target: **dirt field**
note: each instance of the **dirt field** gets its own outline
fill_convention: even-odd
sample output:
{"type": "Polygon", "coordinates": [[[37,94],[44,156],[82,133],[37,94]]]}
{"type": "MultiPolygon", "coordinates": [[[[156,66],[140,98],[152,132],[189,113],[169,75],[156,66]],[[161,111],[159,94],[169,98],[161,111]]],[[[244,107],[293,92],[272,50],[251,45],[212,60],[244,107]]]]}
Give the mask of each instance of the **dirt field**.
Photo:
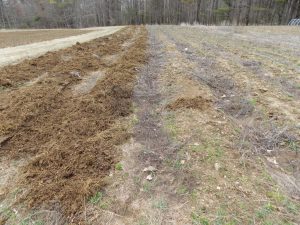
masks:
{"type": "Polygon", "coordinates": [[[50,52],[38,58],[1,68],[0,73],[0,195],[1,224],[116,224],[156,225],[175,224],[187,225],[232,224],[300,224],[300,60],[300,35],[292,27],[252,27],[148,26],[144,27],[128,27],[112,35],[55,52],[50,52]]]}
{"type": "Polygon", "coordinates": [[[83,34],[91,32],[90,30],[73,30],[69,29],[71,30],[47,30],[25,31],[27,30],[21,31],[7,32],[0,31],[0,48],[11,47],[33,43],[37,42],[53,40],[54,39],[62,38],[71,36],[83,34]]]}
{"type": "MultiPolygon", "coordinates": [[[[46,41],[38,42],[33,41],[33,43],[14,47],[0,48],[0,56],[1,54],[0,63],[0,67],[2,66],[19,63],[23,60],[32,58],[37,57],[46,53],[49,51],[54,51],[62,49],[74,45],[78,42],[83,43],[101,37],[112,34],[117,31],[124,27],[118,26],[113,27],[97,28],[93,28],[93,30],[89,29],[84,29],[83,34],[79,34],[82,30],[77,30],[78,34],[74,36],[68,36],[64,38],[63,37],[46,41]]],[[[23,31],[14,31],[15,35],[25,32],[23,31]]],[[[52,33],[50,32],[58,33],[58,30],[48,31],[46,32],[52,33]]],[[[30,31],[34,34],[36,32],[42,32],[40,31],[30,31]]],[[[6,34],[10,32],[3,32],[4,36],[6,34]]],[[[17,40],[21,39],[20,38],[14,38],[17,40]]],[[[45,37],[45,34],[41,35],[45,37]]]]}

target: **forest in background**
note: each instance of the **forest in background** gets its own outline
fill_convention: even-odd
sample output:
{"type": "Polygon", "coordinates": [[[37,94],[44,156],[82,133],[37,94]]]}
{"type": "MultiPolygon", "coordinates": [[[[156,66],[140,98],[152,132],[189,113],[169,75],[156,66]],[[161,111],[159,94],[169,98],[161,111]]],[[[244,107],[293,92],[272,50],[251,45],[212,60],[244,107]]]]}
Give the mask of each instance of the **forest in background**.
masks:
{"type": "Polygon", "coordinates": [[[285,25],[293,18],[300,18],[300,0],[0,0],[0,28],[77,28],[97,26],[105,26],[135,24],[166,24],[197,23],[207,25],[285,25]]]}

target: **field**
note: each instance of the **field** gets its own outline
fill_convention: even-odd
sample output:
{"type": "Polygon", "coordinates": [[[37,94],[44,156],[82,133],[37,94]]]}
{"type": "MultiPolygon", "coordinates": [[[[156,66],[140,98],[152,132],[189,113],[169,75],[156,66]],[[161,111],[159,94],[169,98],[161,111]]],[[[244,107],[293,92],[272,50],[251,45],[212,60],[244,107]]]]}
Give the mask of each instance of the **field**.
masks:
{"type": "Polygon", "coordinates": [[[28,44],[36,42],[47,41],[60,38],[83,34],[90,32],[92,31],[90,30],[73,30],[69,29],[71,30],[31,30],[33,31],[21,30],[10,31],[8,30],[4,31],[0,31],[0,48],[11,47],[15,47],[15,46],[28,44]]]}
{"type": "Polygon", "coordinates": [[[85,42],[107,35],[111,34],[121,29],[123,27],[117,26],[113,27],[97,28],[91,28],[80,30],[58,30],[34,30],[36,31],[28,30],[30,31],[23,30],[14,30],[10,32],[8,30],[0,31],[0,56],[1,54],[0,62],[0,66],[15,64],[22,61],[22,60],[37,57],[44,54],[49,51],[53,51],[62,49],[68,47],[72,46],[78,42],[85,42]]]}
{"type": "Polygon", "coordinates": [[[300,36],[298,27],[246,27],[164,26],[155,25],[151,26],[132,26],[111,30],[111,34],[83,43],[74,37],[74,45],[53,49],[44,46],[44,53],[23,56],[16,61],[6,61],[0,70],[0,224],[54,224],[124,224],[151,225],[180,224],[184,225],[235,224],[300,224],[300,36]]]}

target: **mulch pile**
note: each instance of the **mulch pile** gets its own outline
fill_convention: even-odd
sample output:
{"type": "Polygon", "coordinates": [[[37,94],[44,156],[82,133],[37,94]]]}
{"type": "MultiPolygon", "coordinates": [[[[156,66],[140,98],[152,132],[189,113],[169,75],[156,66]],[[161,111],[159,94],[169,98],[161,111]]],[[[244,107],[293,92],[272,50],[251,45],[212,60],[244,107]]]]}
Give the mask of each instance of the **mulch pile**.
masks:
{"type": "Polygon", "coordinates": [[[185,108],[186,109],[191,109],[204,110],[208,108],[211,104],[211,100],[205,99],[200,96],[196,96],[198,97],[190,98],[179,98],[175,101],[169,104],[168,104],[166,108],[169,110],[173,110],[173,111],[185,108]]]}
{"type": "Polygon", "coordinates": [[[141,29],[133,45],[125,49],[121,47],[124,42],[132,38],[135,27],[131,27],[122,30],[108,37],[100,38],[88,43],[79,44],[67,49],[49,53],[36,59],[26,61],[17,65],[4,67],[0,70],[1,80],[5,80],[5,90],[0,92],[0,100],[3,99],[0,111],[0,136],[11,137],[1,147],[0,156],[13,159],[31,156],[32,160],[23,168],[19,184],[21,188],[25,188],[26,194],[20,201],[24,203],[30,208],[51,207],[58,204],[65,215],[71,217],[81,212],[88,197],[96,193],[105,184],[104,179],[120,158],[120,153],[116,146],[125,142],[130,136],[125,127],[120,126],[118,122],[132,113],[132,94],[136,79],[137,68],[146,62],[147,32],[145,28],[141,29]],[[102,70],[105,74],[88,95],[73,96],[72,87],[81,82],[80,77],[86,76],[88,72],[102,70]],[[102,56],[121,54],[116,63],[109,66],[103,62],[102,56]],[[31,85],[23,85],[28,81],[38,77],[46,73],[46,77],[31,85]]]}

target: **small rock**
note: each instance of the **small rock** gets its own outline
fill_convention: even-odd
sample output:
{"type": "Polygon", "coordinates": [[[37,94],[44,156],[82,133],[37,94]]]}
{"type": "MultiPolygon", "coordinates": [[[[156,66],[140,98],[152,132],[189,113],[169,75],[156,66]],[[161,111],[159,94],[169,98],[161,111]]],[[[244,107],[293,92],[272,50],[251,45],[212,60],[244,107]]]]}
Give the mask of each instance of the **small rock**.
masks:
{"type": "Polygon", "coordinates": [[[151,166],[148,167],[143,170],[143,172],[154,172],[158,170],[154,167],[152,166],[151,166]]]}
{"type": "Polygon", "coordinates": [[[188,48],[183,49],[186,51],[188,51],[188,48]]]}
{"type": "Polygon", "coordinates": [[[4,105],[0,105],[0,111],[4,110],[8,108],[8,106],[4,105]]]}
{"type": "Polygon", "coordinates": [[[285,146],[287,144],[284,142],[280,142],[279,145],[281,146],[285,146]]]}
{"type": "Polygon", "coordinates": [[[225,94],[220,97],[222,98],[226,98],[226,95],[225,94]]]}
{"type": "Polygon", "coordinates": [[[11,80],[7,79],[1,79],[0,77],[0,86],[8,87],[12,86],[12,84],[11,80]]]}
{"type": "Polygon", "coordinates": [[[221,167],[219,163],[215,163],[214,166],[216,171],[220,171],[219,170],[221,167]]]}
{"type": "Polygon", "coordinates": [[[76,71],[71,71],[70,74],[75,77],[80,78],[81,76],[80,77],[80,72],[76,71]]]}
{"type": "Polygon", "coordinates": [[[274,112],[268,112],[268,114],[269,118],[273,118],[275,116],[274,112]]]}
{"type": "Polygon", "coordinates": [[[19,212],[15,209],[13,209],[14,214],[17,215],[18,213],[19,212]]]}
{"type": "Polygon", "coordinates": [[[0,136],[0,147],[10,140],[12,137],[13,136],[0,136]]]}
{"type": "Polygon", "coordinates": [[[199,146],[199,143],[194,143],[194,146],[199,146]]]}
{"type": "Polygon", "coordinates": [[[276,165],[278,165],[278,163],[276,159],[276,157],[267,157],[267,159],[266,157],[267,161],[276,165]]]}
{"type": "Polygon", "coordinates": [[[96,54],[92,54],[92,56],[99,59],[100,57],[100,56],[96,54]]]}
{"type": "Polygon", "coordinates": [[[151,174],[149,175],[145,178],[149,181],[153,180],[153,178],[151,174]]]}
{"type": "Polygon", "coordinates": [[[188,162],[191,158],[190,154],[187,152],[186,153],[186,158],[188,162]]]}
{"type": "Polygon", "coordinates": [[[221,187],[217,186],[217,190],[221,190],[221,187]]]}
{"type": "Polygon", "coordinates": [[[266,88],[259,88],[259,91],[262,93],[264,93],[268,91],[268,89],[266,88]]]}

